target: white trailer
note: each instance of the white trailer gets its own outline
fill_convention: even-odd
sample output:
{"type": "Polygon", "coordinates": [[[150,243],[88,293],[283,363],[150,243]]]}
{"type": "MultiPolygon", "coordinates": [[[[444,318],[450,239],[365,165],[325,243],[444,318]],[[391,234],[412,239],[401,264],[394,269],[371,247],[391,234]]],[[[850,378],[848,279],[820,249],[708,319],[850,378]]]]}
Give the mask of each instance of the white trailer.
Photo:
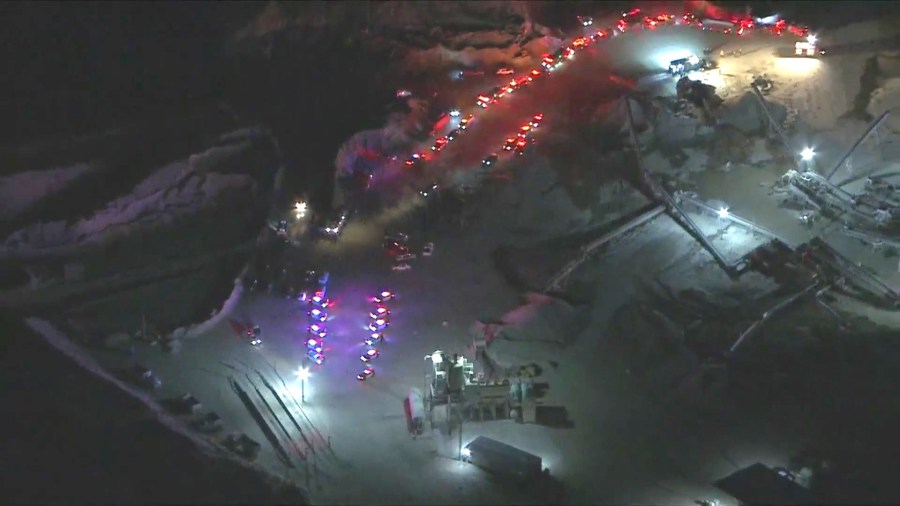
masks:
{"type": "Polygon", "coordinates": [[[501,442],[484,436],[479,436],[463,448],[462,455],[465,461],[473,464],[498,477],[518,481],[528,481],[542,474],[542,458],[501,442]]]}

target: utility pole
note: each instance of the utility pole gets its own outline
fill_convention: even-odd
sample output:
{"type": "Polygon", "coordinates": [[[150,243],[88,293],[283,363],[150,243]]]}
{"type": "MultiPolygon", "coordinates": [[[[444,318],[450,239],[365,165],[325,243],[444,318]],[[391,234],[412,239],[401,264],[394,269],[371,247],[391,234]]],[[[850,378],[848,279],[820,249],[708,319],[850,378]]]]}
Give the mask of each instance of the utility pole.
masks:
{"type": "Polygon", "coordinates": [[[424,375],[423,394],[422,392],[423,409],[427,412],[429,407],[428,404],[428,398],[430,391],[428,384],[428,374],[424,375]]]}
{"type": "Polygon", "coordinates": [[[461,414],[457,406],[456,410],[457,416],[459,422],[458,433],[459,431],[458,438],[458,460],[462,463],[462,452],[461,454],[462,446],[463,420],[461,414]]]}

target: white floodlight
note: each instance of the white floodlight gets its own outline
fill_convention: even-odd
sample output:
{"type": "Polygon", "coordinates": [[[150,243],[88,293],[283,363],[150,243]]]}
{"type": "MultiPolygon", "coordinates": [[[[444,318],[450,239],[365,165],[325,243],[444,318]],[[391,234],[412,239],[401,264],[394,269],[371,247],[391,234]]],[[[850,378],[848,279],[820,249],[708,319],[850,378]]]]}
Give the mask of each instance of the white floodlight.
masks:
{"type": "Polygon", "coordinates": [[[438,351],[436,351],[431,355],[431,359],[434,364],[440,364],[442,361],[442,352],[438,351]]]}
{"type": "Polygon", "coordinates": [[[695,55],[691,55],[688,59],[688,63],[692,65],[696,65],[700,63],[700,59],[699,57],[695,55]]]}
{"type": "Polygon", "coordinates": [[[811,161],[815,155],[814,149],[807,147],[802,150],[800,154],[803,161],[811,161]]]}
{"type": "Polygon", "coordinates": [[[468,447],[464,447],[461,452],[464,457],[471,457],[471,451],[468,447]]]}
{"type": "Polygon", "coordinates": [[[728,208],[722,207],[724,208],[720,208],[717,212],[719,218],[726,218],[729,216],[729,212],[728,208]]]}
{"type": "Polygon", "coordinates": [[[304,381],[308,379],[310,374],[310,371],[308,367],[303,367],[301,366],[296,370],[294,374],[302,381],[304,381]]]}
{"type": "Polygon", "coordinates": [[[303,201],[298,201],[294,203],[294,208],[297,219],[305,217],[307,213],[308,209],[308,204],[303,201]]]}
{"type": "Polygon", "coordinates": [[[808,35],[806,39],[809,44],[814,46],[815,45],[817,41],[817,37],[815,35],[811,34],[812,35],[808,35]]]}

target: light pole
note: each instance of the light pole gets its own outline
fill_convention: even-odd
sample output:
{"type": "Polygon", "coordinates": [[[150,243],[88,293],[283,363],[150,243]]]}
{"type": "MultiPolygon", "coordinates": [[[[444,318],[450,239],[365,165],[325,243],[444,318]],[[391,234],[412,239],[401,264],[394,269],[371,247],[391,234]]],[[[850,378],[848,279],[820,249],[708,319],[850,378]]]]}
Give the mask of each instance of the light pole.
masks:
{"type": "MultiPolygon", "coordinates": [[[[424,406],[424,400],[428,392],[428,375],[427,364],[426,369],[423,376],[423,408],[427,409],[427,406],[424,406]]],[[[431,357],[431,355],[424,355],[424,361],[427,362],[431,357]]]]}
{"type": "Polygon", "coordinates": [[[305,382],[309,377],[310,372],[308,367],[302,366],[295,371],[295,375],[300,379],[301,385],[301,403],[305,403],[305,382]]]}
{"type": "Polygon", "coordinates": [[[458,404],[455,408],[459,424],[458,431],[459,432],[458,437],[458,459],[461,463],[463,460],[462,443],[463,421],[462,414],[459,409],[458,404]]]}

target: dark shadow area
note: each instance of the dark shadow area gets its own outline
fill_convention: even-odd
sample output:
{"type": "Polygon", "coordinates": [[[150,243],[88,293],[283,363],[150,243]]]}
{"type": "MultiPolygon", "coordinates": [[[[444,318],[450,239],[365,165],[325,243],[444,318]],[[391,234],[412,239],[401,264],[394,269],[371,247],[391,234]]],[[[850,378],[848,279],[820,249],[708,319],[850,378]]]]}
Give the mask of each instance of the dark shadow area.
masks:
{"type": "Polygon", "coordinates": [[[552,428],[574,428],[575,424],[569,417],[567,410],[564,406],[545,406],[541,405],[536,407],[536,423],[545,426],[552,428]]]}
{"type": "Polygon", "coordinates": [[[3,457],[9,464],[0,478],[6,504],[185,504],[189,503],[250,504],[307,504],[303,492],[295,488],[281,488],[260,473],[234,462],[203,454],[187,439],[165,428],[144,405],[115,387],[82,370],[9,315],[0,315],[5,338],[0,349],[0,387],[4,401],[1,409],[4,422],[3,457]]]}
{"type": "Polygon", "coordinates": [[[385,107],[392,102],[390,77],[384,73],[388,57],[363,46],[357,37],[349,41],[341,34],[287,29],[272,36],[270,58],[265,58],[258,54],[238,56],[228,67],[226,96],[240,114],[254,121],[260,121],[272,128],[285,158],[285,192],[287,198],[307,194],[314,209],[321,210],[330,207],[334,186],[334,161],[340,145],[358,131],[383,126],[386,118],[385,107]]]}
{"type": "Polygon", "coordinates": [[[860,91],[854,99],[854,105],[852,110],[847,112],[845,117],[857,118],[866,121],[871,121],[875,118],[867,111],[874,90],[878,87],[878,83],[880,71],[878,64],[877,56],[874,56],[867,59],[860,80],[860,91]]]}

